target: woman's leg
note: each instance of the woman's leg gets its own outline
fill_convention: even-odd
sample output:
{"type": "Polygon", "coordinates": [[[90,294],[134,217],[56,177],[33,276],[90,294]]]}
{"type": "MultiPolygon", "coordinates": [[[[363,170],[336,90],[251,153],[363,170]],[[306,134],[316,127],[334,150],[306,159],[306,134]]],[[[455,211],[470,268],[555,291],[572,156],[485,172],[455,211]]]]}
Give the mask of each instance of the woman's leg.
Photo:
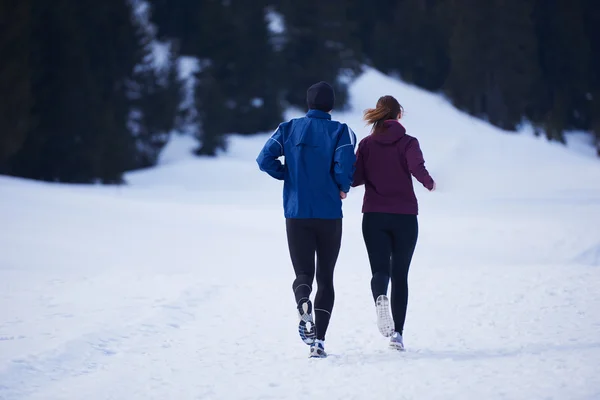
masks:
{"type": "Polygon", "coordinates": [[[395,327],[395,331],[402,335],[406,317],[408,298],[408,274],[410,265],[417,241],[418,235],[418,223],[416,215],[396,215],[393,219],[393,243],[391,277],[392,286],[391,301],[392,311],[395,327]]]}
{"type": "Polygon", "coordinates": [[[390,259],[392,252],[392,242],[390,234],[385,230],[387,214],[371,213],[366,213],[363,215],[362,228],[363,236],[369,259],[372,273],[371,288],[374,301],[381,295],[387,295],[387,291],[390,278],[390,259]]]}

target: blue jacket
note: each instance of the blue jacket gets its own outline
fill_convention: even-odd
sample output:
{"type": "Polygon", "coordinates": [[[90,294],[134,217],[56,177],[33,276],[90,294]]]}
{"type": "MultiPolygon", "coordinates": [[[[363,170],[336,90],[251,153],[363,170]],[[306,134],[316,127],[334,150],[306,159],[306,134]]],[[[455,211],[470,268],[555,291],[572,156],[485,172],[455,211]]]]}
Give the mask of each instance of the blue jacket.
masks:
{"type": "Polygon", "coordinates": [[[356,158],[355,154],[356,136],[346,124],[331,120],[331,114],[318,110],[310,110],[305,117],[294,119],[281,124],[264,146],[257,159],[260,169],[276,179],[284,181],[283,198],[285,218],[311,219],[338,219],[343,217],[340,191],[349,192],[352,183],[356,158]],[[284,164],[278,159],[283,156],[285,160],[284,164]]]}

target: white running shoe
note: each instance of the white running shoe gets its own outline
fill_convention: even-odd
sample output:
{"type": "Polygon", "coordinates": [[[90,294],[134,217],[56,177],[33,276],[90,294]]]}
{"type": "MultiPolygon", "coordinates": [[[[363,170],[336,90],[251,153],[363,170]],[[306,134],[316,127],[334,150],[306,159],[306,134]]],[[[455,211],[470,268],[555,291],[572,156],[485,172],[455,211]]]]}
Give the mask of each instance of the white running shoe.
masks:
{"type": "Polygon", "coordinates": [[[380,295],[376,301],[377,325],[380,332],[384,337],[390,337],[394,332],[394,322],[390,313],[389,300],[386,295],[380,295]]]}
{"type": "Polygon", "coordinates": [[[403,339],[402,335],[397,332],[394,332],[391,337],[390,342],[390,347],[399,351],[405,351],[405,348],[403,343],[403,339]]]}

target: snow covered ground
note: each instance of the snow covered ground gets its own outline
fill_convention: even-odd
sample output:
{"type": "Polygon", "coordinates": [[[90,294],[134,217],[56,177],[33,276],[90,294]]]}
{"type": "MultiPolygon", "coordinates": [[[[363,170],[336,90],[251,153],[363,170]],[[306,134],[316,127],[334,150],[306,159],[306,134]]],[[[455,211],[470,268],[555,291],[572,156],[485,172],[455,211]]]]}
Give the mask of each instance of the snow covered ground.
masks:
{"type": "Polygon", "coordinates": [[[438,191],[430,194],[420,187],[420,237],[410,275],[410,296],[404,353],[391,352],[377,330],[369,286],[370,272],[360,230],[362,189],[353,190],[345,202],[344,239],[336,274],[336,303],[327,339],[328,360],[308,360],[308,349],[297,336],[294,304],[291,288],[293,276],[287,252],[281,202],[281,184],[258,171],[254,160],[268,135],[232,139],[230,152],[217,160],[190,157],[191,140],[179,137],[166,148],[160,168],[128,174],[128,187],[89,187],[45,184],[0,177],[0,400],[202,399],[600,399],[600,161],[574,150],[525,135],[506,134],[454,110],[442,99],[369,71],[352,86],[354,113],[334,113],[361,137],[368,132],[360,119],[362,110],[373,105],[379,95],[394,94],[406,108],[405,127],[420,139],[430,171],[438,183],[438,191]]]}

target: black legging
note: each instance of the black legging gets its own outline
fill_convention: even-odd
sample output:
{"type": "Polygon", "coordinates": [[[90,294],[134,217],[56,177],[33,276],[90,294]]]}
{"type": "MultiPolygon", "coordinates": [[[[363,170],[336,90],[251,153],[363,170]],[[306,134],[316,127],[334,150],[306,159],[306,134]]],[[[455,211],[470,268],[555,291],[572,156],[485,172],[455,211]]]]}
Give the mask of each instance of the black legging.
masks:
{"type": "Polygon", "coordinates": [[[363,217],[362,229],[372,271],[371,289],[375,301],[379,295],[386,295],[390,278],[392,283],[391,298],[391,306],[396,332],[402,334],[406,317],[408,298],[408,274],[418,235],[418,223],[416,215],[377,213],[365,213],[363,217]]]}
{"type": "Polygon", "coordinates": [[[324,340],[330,319],[335,297],[333,282],[334,269],[336,264],[340,249],[342,233],[342,220],[310,219],[286,219],[286,227],[289,250],[296,277],[292,286],[297,304],[303,299],[309,298],[316,271],[316,277],[318,289],[315,297],[314,306],[316,333],[317,339],[324,340]],[[316,269],[315,266],[315,253],[316,255],[316,269]]]}

